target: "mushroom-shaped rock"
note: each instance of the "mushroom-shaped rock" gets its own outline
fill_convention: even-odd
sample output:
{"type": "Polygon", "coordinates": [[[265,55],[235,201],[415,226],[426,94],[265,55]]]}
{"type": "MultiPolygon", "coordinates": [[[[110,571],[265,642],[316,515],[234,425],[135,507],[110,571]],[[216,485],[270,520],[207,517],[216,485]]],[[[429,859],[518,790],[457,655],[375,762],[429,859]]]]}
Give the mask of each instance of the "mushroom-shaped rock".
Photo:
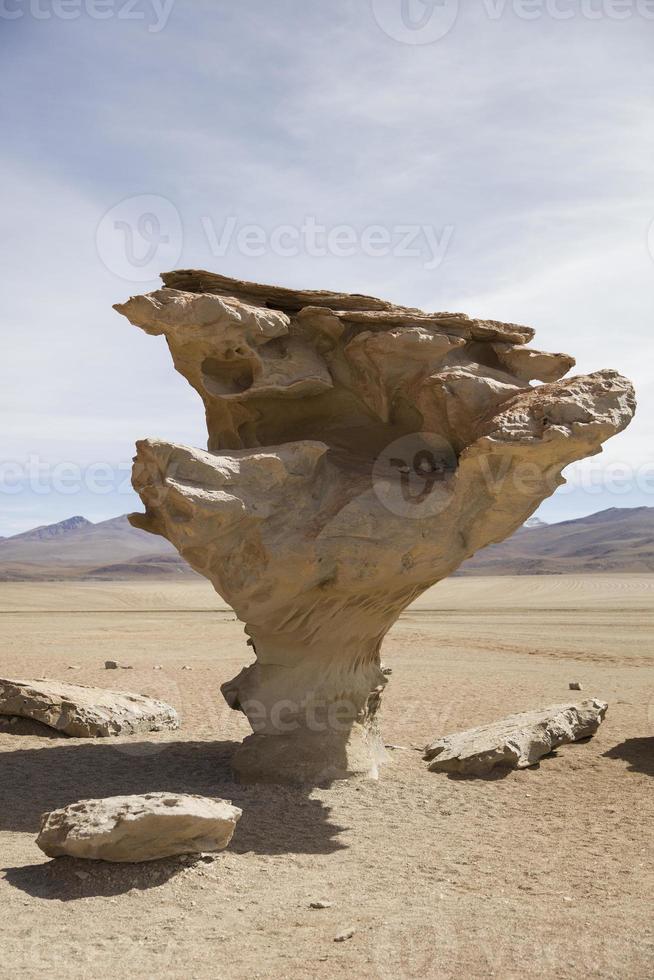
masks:
{"type": "Polygon", "coordinates": [[[564,355],[530,351],[531,328],[470,318],[460,313],[426,313],[365,296],[287,289],[231,280],[207,272],[183,271],[163,275],[165,288],[115,307],[146,332],[165,335],[176,366],[204,399],[209,437],[207,451],[148,439],[138,443],[132,481],[145,506],[145,514],[131,515],[133,525],[167,537],[194,569],[206,576],[243,621],[257,660],[222,688],[229,705],[246,713],[254,731],[235,755],[234,767],[241,780],[323,781],[355,774],[375,774],[384,751],[374,720],[386,679],[380,668],[380,643],[403,609],[428,587],[445,577],[482,546],[502,540],[518,528],[563,481],[561,470],[573,461],[600,452],[602,443],[627,425],[636,409],[632,385],[613,370],[556,381],[574,361],[564,355]],[[530,379],[547,379],[549,383],[533,386],[530,379]]]}

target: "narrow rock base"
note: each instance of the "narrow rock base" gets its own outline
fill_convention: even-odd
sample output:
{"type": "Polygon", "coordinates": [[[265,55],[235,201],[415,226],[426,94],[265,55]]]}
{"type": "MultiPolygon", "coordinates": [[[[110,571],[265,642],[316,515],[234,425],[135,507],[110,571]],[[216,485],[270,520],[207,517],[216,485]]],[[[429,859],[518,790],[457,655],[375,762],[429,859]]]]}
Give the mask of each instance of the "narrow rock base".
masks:
{"type": "Polygon", "coordinates": [[[373,779],[378,779],[379,765],[387,759],[383,744],[376,730],[357,725],[348,733],[330,734],[301,732],[278,735],[254,734],[246,738],[236,751],[231,765],[238,783],[278,783],[323,785],[335,780],[355,777],[373,779]]]}

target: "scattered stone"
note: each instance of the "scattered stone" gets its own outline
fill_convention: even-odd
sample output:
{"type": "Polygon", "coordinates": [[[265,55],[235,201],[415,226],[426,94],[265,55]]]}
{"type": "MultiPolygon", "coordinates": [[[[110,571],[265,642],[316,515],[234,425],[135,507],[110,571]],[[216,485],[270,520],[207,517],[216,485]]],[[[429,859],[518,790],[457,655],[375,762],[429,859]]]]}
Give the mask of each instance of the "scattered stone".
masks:
{"type": "MultiPolygon", "coordinates": [[[[392,751],[399,750],[404,750],[408,751],[409,749],[408,747],[394,744],[390,743],[386,743],[385,748],[392,751]]],[[[422,747],[419,751],[423,751],[422,747]]]]}
{"type": "Polygon", "coordinates": [[[81,666],[77,665],[68,665],[67,669],[70,670],[80,670],[81,668],[81,666]]]}
{"type": "Polygon", "coordinates": [[[70,856],[78,858],[116,862],[142,862],[183,854],[193,854],[224,849],[229,843],[242,811],[227,801],[192,795],[164,792],[81,801],[43,815],[37,846],[50,857],[70,856]]]}
{"type": "Polygon", "coordinates": [[[582,686],[580,682],[576,681],[569,683],[569,689],[575,691],[580,691],[582,690],[582,686]]]}
{"type": "Polygon", "coordinates": [[[162,670],[163,669],[162,665],[154,665],[153,670],[158,671],[162,670]]]}
{"type": "Polygon", "coordinates": [[[309,907],[312,909],[319,910],[331,908],[333,906],[333,902],[329,901],[318,900],[311,902],[309,907]]]}
{"type": "Polygon", "coordinates": [[[497,766],[521,769],[531,766],[558,746],[594,735],[605,716],[608,705],[596,699],[590,699],[577,704],[564,704],[511,716],[501,721],[444,737],[433,742],[425,748],[423,758],[430,763],[429,771],[484,776],[497,766]]]}
{"type": "Polygon", "coordinates": [[[352,928],[344,931],[338,934],[334,938],[334,942],[343,942],[353,937],[356,931],[352,928]]]}
{"type": "Polygon", "coordinates": [[[393,669],[384,665],[381,665],[380,670],[381,668],[381,673],[385,676],[389,676],[393,674],[393,669]]]}
{"type": "Polygon", "coordinates": [[[191,666],[185,665],[180,669],[187,671],[190,671],[194,669],[191,666]]]}
{"type": "Polygon", "coordinates": [[[32,719],[72,737],[89,738],[132,734],[175,729],[179,728],[179,719],[175,709],[165,703],[143,695],[112,691],[86,686],[66,684],[51,680],[40,681],[0,679],[0,715],[10,715],[32,719]]]}
{"type": "Polygon", "coordinates": [[[106,660],[105,663],[105,669],[109,670],[112,669],[133,669],[131,665],[127,665],[113,660],[106,660]]]}

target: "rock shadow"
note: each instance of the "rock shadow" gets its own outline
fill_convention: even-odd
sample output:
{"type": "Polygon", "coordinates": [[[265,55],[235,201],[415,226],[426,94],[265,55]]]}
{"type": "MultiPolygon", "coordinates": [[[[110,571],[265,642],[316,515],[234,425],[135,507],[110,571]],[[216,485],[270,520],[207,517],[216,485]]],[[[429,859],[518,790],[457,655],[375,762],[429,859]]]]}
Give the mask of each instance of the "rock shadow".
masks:
{"type": "Polygon", "coordinates": [[[174,876],[184,872],[193,865],[182,864],[178,858],[173,858],[137,864],[113,864],[102,861],[87,861],[64,857],[31,865],[3,868],[4,878],[14,887],[36,898],[48,900],[69,901],[91,897],[109,897],[124,894],[133,890],[141,891],[160,886],[174,876]]]}
{"type": "MultiPolygon", "coordinates": [[[[234,783],[229,761],[238,743],[230,741],[210,742],[124,742],[67,740],[48,746],[0,753],[0,830],[37,834],[42,813],[84,799],[162,791],[197,794],[228,799],[244,810],[228,850],[238,853],[276,854],[297,853],[326,854],[346,847],[337,838],[344,828],[329,821],[329,808],[319,800],[310,798],[311,787],[278,786],[269,784],[241,785],[234,783]]],[[[124,866],[104,863],[58,859],[25,867],[3,869],[8,882],[39,897],[73,898],[91,894],[117,894],[133,888],[154,887],[184,867],[177,859],[124,866]],[[79,877],[75,872],[89,872],[90,878],[79,877]],[[102,876],[94,869],[104,867],[102,876]],[[95,886],[106,890],[90,891],[95,886]]]]}
{"type": "Polygon", "coordinates": [[[654,777],[654,737],[637,737],[625,740],[604,753],[605,758],[622,760],[627,762],[629,771],[638,772],[654,777]]]}

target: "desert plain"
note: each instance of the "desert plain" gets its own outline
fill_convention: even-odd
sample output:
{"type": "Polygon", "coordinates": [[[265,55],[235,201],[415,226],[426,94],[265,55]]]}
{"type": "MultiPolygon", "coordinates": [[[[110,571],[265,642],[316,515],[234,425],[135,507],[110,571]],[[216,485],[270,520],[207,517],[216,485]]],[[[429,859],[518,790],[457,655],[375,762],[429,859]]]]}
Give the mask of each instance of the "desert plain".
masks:
{"type": "Polygon", "coordinates": [[[429,590],[401,618],[384,642],[383,662],[392,669],[380,717],[389,755],[379,781],[341,781],[315,789],[234,783],[229,758],[250,727],[222,701],[219,685],[252,659],[240,624],[207,582],[195,578],[182,581],[0,583],[0,622],[3,677],[47,677],[158,696],[174,705],[183,717],[179,732],[91,741],[0,730],[0,947],[5,975],[88,977],[279,978],[341,977],[385,978],[647,978],[654,973],[652,845],[654,750],[654,575],[453,577],[429,590]],[[187,792],[230,799],[244,811],[229,848],[208,858],[123,865],[46,858],[35,846],[41,813],[79,799],[160,790],[187,792]],[[562,747],[534,768],[478,780],[428,772],[419,750],[436,737],[524,710],[595,696],[609,702],[607,718],[592,741],[562,747]],[[129,664],[132,670],[106,671],[107,658],[129,664]],[[581,682],[582,693],[568,691],[572,681],[581,682]]]}

